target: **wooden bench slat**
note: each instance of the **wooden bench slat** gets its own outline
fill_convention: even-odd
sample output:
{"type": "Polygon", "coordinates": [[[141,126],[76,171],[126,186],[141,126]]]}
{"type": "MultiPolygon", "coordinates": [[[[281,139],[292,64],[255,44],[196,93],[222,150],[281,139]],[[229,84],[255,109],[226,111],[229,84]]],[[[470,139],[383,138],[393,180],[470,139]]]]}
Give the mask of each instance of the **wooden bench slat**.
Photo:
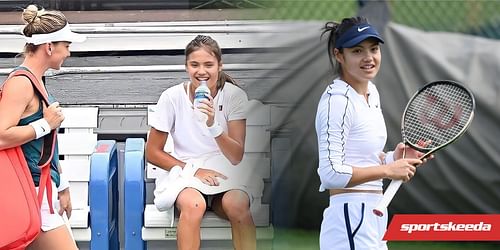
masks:
{"type": "Polygon", "coordinates": [[[77,182],[70,181],[70,193],[72,204],[73,209],[82,209],[87,208],[89,204],[88,201],[88,182],[83,182],[75,181],[77,182]]]}
{"type": "Polygon", "coordinates": [[[61,125],[61,128],[97,128],[98,122],[98,107],[72,107],[70,108],[63,108],[62,111],[65,117],[65,118],[61,125]]]}
{"type": "MultiPolygon", "coordinates": [[[[176,240],[176,236],[177,228],[148,228],[142,227],[142,236],[143,240],[147,241],[152,240],[176,240]]],[[[201,228],[201,240],[229,240],[232,238],[231,233],[231,228],[201,228]]],[[[256,236],[258,240],[269,240],[273,239],[274,235],[274,230],[272,226],[266,227],[256,227],[256,236]]]]}
{"type": "Polygon", "coordinates": [[[80,181],[89,182],[90,178],[90,160],[88,156],[83,156],[87,158],[88,159],[70,159],[60,160],[60,163],[64,173],[66,177],[70,181],[80,181]]]}
{"type": "Polygon", "coordinates": [[[70,224],[72,228],[87,228],[88,226],[88,219],[90,208],[87,206],[86,208],[78,209],[74,209],[73,208],[71,217],[69,220],[70,224]]]}
{"type": "Polygon", "coordinates": [[[89,227],[87,228],[72,228],[73,238],[74,236],[75,241],[82,241],[89,242],[91,239],[91,228],[89,227]]]}
{"type": "Polygon", "coordinates": [[[79,133],[71,133],[69,134],[58,134],[59,152],[60,155],[91,155],[93,152],[97,143],[97,134],[79,133]]]}

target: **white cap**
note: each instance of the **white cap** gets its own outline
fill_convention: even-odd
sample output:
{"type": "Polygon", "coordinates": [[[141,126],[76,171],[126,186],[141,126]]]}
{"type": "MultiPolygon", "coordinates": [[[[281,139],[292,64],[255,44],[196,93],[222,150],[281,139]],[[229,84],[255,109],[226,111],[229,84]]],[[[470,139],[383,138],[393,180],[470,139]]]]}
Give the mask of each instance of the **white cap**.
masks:
{"type": "Polygon", "coordinates": [[[71,31],[69,23],[67,23],[63,28],[57,31],[49,33],[43,34],[34,34],[30,37],[25,36],[25,40],[30,44],[39,45],[44,43],[55,42],[65,41],[66,42],[81,42],[85,41],[87,37],[85,35],[76,33],[72,31],[71,31]]]}

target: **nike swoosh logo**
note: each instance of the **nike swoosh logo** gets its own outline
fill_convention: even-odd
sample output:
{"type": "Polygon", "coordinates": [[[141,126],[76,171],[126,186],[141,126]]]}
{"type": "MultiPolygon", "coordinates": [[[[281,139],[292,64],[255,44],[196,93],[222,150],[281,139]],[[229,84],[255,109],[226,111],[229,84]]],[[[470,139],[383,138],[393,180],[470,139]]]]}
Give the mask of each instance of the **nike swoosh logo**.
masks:
{"type": "Polygon", "coordinates": [[[42,132],[45,132],[46,131],[44,127],[40,127],[42,128],[42,132]]]}
{"type": "Polygon", "coordinates": [[[359,28],[358,26],[357,31],[360,32],[361,32],[369,28],[369,26],[365,26],[367,27],[359,28]]]}

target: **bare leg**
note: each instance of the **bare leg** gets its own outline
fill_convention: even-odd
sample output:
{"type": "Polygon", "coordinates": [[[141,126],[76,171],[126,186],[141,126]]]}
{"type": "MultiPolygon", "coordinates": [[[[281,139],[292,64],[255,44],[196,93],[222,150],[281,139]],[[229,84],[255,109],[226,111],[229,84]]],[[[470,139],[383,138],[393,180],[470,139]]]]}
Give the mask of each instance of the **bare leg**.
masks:
{"type": "Polygon", "coordinates": [[[191,188],[187,188],[180,192],[176,201],[176,205],[180,212],[179,223],[177,227],[177,245],[179,250],[198,250],[200,247],[200,231],[201,221],[205,212],[206,208],[205,200],[201,193],[195,189],[191,188]]]}
{"type": "Polygon", "coordinates": [[[27,250],[44,250],[48,249],[55,250],[71,250],[78,249],[75,242],[71,236],[70,232],[66,225],[62,225],[46,232],[41,232],[35,241],[28,246],[27,250]]]}
{"type": "Polygon", "coordinates": [[[232,230],[233,245],[236,250],[256,250],[256,229],[250,210],[250,204],[248,195],[244,192],[240,190],[231,190],[221,195],[215,197],[213,203],[213,208],[217,215],[229,220],[231,224],[232,230]]]}

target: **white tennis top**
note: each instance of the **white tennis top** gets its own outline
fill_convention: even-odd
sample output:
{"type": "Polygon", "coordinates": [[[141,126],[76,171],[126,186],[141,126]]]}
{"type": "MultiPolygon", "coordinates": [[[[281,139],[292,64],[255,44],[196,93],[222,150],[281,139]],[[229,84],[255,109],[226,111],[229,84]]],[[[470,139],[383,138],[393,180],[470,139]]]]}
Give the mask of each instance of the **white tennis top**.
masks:
{"type": "MultiPolygon", "coordinates": [[[[380,106],[379,94],[374,84],[370,81],[368,85],[369,96],[367,102],[363,95],[358,94],[352,87],[342,80],[336,79],[330,84],[322,95],[318,106],[316,120],[316,128],[319,150],[319,161],[318,172],[321,182],[320,190],[339,188],[345,188],[352,176],[352,167],[363,167],[376,166],[381,164],[379,156],[385,146],[387,135],[385,123],[380,106]]],[[[352,189],[373,190],[382,190],[382,180],[367,182],[350,188],[352,189]]]]}
{"type": "MultiPolygon", "coordinates": [[[[160,131],[166,132],[173,137],[174,145],[174,151],[172,155],[180,160],[185,161],[189,159],[196,158],[220,152],[215,140],[210,134],[205,123],[197,121],[192,103],[187,94],[185,88],[186,83],[182,83],[169,88],[162,93],[154,109],[150,111],[150,117],[148,117],[149,125],[160,131]]],[[[240,88],[230,83],[226,82],[222,90],[219,90],[214,99],[214,107],[216,110],[215,121],[219,123],[226,133],[228,131],[227,124],[228,121],[246,119],[245,109],[247,104],[248,99],[246,93],[240,88]]]]}

